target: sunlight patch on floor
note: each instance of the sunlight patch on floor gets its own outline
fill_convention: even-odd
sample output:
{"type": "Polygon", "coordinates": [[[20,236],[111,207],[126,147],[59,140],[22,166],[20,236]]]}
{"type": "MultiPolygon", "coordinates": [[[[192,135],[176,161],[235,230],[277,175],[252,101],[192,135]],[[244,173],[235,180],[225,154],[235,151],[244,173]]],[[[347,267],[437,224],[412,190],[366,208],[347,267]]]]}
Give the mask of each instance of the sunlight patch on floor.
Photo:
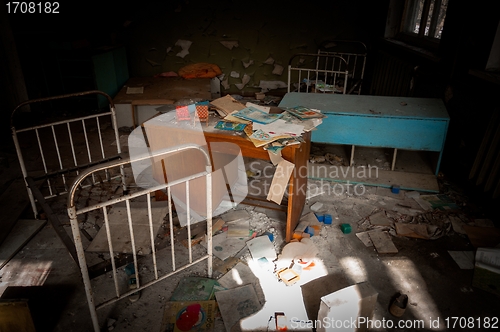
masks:
{"type": "Polygon", "coordinates": [[[308,321],[308,319],[300,286],[310,281],[328,274],[326,267],[321,260],[316,259],[313,267],[309,270],[302,271],[299,281],[289,287],[284,283],[279,281],[273,273],[262,269],[255,260],[251,260],[247,263],[255,275],[259,280],[264,293],[266,302],[261,310],[253,315],[241,320],[240,324],[242,331],[254,331],[258,330],[269,331],[275,331],[275,325],[274,314],[277,312],[284,312],[289,326],[292,319],[308,321]]]}
{"type": "Polygon", "coordinates": [[[407,258],[401,257],[393,257],[392,259],[383,262],[387,269],[387,274],[396,288],[403,293],[408,294],[408,304],[406,310],[410,310],[414,317],[424,322],[426,328],[433,330],[445,330],[445,328],[442,324],[438,327],[429,325],[429,321],[438,319],[442,323],[444,318],[437,307],[431,295],[425,286],[426,282],[413,262],[407,258]],[[418,306],[410,305],[417,302],[418,306]]]}

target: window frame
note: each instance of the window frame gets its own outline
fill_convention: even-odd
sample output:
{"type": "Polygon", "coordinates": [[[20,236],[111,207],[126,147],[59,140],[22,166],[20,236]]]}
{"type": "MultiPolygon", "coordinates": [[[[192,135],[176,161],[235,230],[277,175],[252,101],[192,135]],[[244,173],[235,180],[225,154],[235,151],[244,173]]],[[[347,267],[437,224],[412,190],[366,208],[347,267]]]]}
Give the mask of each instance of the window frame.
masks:
{"type": "Polygon", "coordinates": [[[434,8],[430,20],[429,34],[434,35],[437,26],[442,0],[424,0],[424,4],[422,9],[422,13],[419,24],[419,33],[412,33],[407,31],[409,26],[408,17],[414,18],[416,16],[413,11],[418,10],[415,8],[411,9],[412,4],[416,4],[418,0],[406,0],[400,18],[399,32],[395,35],[396,39],[404,42],[410,44],[431,50],[437,50],[440,44],[441,38],[426,36],[425,33],[427,22],[429,18],[429,13],[432,1],[434,4],[434,8]],[[412,15],[408,15],[410,10],[412,10],[412,15]]]}

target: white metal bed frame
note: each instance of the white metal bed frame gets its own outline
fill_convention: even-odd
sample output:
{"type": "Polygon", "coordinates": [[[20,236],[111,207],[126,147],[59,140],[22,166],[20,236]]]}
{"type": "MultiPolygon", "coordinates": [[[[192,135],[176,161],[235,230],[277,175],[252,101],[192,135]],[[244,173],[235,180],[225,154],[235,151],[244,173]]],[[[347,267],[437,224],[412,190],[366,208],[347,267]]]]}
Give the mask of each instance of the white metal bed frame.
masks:
{"type": "MultiPolygon", "coordinates": [[[[318,50],[318,54],[327,55],[335,55],[341,57],[346,61],[338,63],[337,69],[341,70],[346,69],[349,73],[350,88],[345,94],[361,94],[362,86],[366,67],[367,55],[367,47],[362,41],[346,40],[332,40],[330,41],[326,41],[321,44],[318,50]]],[[[335,64],[332,64],[332,68],[335,68],[335,64]]]]}
{"type": "Polygon", "coordinates": [[[292,56],[289,61],[288,70],[288,92],[302,92],[356,94],[361,94],[365,72],[367,56],[367,48],[365,44],[359,41],[343,40],[333,40],[322,43],[316,53],[299,53],[292,56]]]}
{"type": "MultiPolygon", "coordinates": [[[[37,204],[42,208],[48,220],[77,264],[78,260],[74,244],[65,230],[61,222],[49,203],[51,199],[67,194],[69,184],[82,170],[97,164],[112,160],[120,159],[122,153],[116,121],[115,108],[110,96],[100,91],[88,91],[30,100],[21,103],[14,109],[11,115],[11,130],[14,144],[35,220],[40,218],[39,208],[37,204]],[[110,109],[109,111],[22,128],[15,128],[16,116],[24,107],[39,104],[57,103],[62,100],[70,100],[102,95],[108,100],[110,109]],[[116,145],[116,151],[106,152],[103,140],[103,123],[107,120],[113,126],[116,145]],[[84,153],[76,147],[75,137],[77,132],[81,132],[85,144],[83,149],[84,153]],[[27,141],[31,143],[33,147],[23,148],[22,143],[27,141]],[[28,169],[35,167],[42,167],[42,169],[28,169]],[[56,157],[50,156],[49,152],[54,153],[56,157]],[[63,133],[68,136],[61,137],[63,133]],[[97,145],[97,149],[91,147],[97,145]]],[[[109,181],[112,177],[106,169],[103,178],[101,173],[98,177],[94,174],[90,183],[81,184],[83,186],[92,186],[104,181],[109,181]]],[[[125,178],[122,166],[119,176],[121,176],[123,190],[126,191],[125,178]]]]}
{"type": "Polygon", "coordinates": [[[204,148],[193,144],[184,145],[169,149],[157,151],[144,156],[136,157],[132,160],[122,154],[113,102],[107,94],[99,91],[88,91],[78,93],[26,101],[15,108],[11,116],[12,135],[35,218],[39,218],[39,214],[37,204],[41,206],[58,235],[79,267],[82,275],[86,295],[94,330],[100,331],[97,310],[154,284],[207,259],[207,271],[208,277],[212,277],[212,200],[211,196],[212,182],[211,177],[212,167],[209,154],[204,148]],[[190,149],[196,149],[205,156],[205,171],[169,183],[159,184],[149,188],[129,191],[125,182],[124,168],[133,162],[148,159],[159,158],[190,149]],[[103,95],[109,102],[111,111],[19,129],[14,126],[15,113],[30,104],[84,96],[89,95],[103,95]],[[206,254],[194,259],[191,244],[191,235],[189,195],[189,181],[206,176],[207,204],[207,231],[206,235],[207,247],[206,254]],[[156,236],[153,232],[151,204],[150,195],[159,190],[167,190],[170,229],[171,271],[161,275],[157,265],[157,252],[159,248],[154,241],[156,236]],[[89,267],[81,234],[87,237],[77,218],[91,213],[101,213],[107,237],[109,252],[108,264],[99,264],[89,267]],[[154,268],[152,276],[145,276],[143,271],[138,269],[138,253],[135,243],[135,236],[130,205],[131,200],[146,196],[151,244],[151,256],[154,268]],[[186,187],[186,201],[188,217],[187,236],[189,263],[177,267],[174,244],[182,240],[174,238],[170,187],[184,183],[186,187]],[[132,255],[121,256],[114,250],[108,216],[109,209],[120,202],[125,202],[132,250],[132,255]],[[115,177],[121,177],[122,194],[118,197],[83,206],[76,204],[76,197],[79,190],[103,185],[115,177]],[[105,272],[111,273],[113,278],[115,293],[113,297],[96,304],[91,279],[105,272]],[[132,261],[136,272],[137,288],[121,293],[118,286],[117,268],[132,261]],[[70,222],[73,241],[69,236],[49,203],[49,199],[67,194],[66,212],[70,222]],[[37,175],[40,171],[29,170],[24,157],[33,157],[33,151],[24,151],[21,141],[26,142],[24,134],[37,138],[34,143],[43,168],[41,175],[37,175]],[[102,117],[110,117],[116,143],[116,154],[105,154],[102,117]],[[80,125],[84,140],[84,162],[79,155],[75,136],[75,125],[80,125]],[[49,157],[47,146],[51,146],[57,157],[49,157]],[[92,151],[91,142],[97,142],[100,151],[92,151]],[[68,134],[65,140],[61,139],[61,129],[68,134]],[[95,121],[95,126],[90,130],[89,121],[95,121]],[[42,131],[49,136],[43,138],[42,131]],[[141,284],[143,276],[147,282],[141,284]],[[39,184],[43,180],[46,186],[39,184]]]}
{"type": "Polygon", "coordinates": [[[158,151],[153,154],[131,160],[127,158],[119,161],[113,161],[103,165],[97,165],[82,172],[73,183],[69,192],[67,206],[80,267],[90,312],[94,328],[96,332],[100,331],[97,310],[154,284],[207,259],[207,270],[208,277],[212,277],[212,223],[211,174],[212,168],[209,155],[204,149],[196,145],[184,145],[173,149],[158,151]],[[197,149],[205,155],[206,165],[206,171],[166,184],[158,185],[100,203],[82,208],[76,208],[74,198],[80,184],[88,177],[97,172],[116,167],[120,167],[133,162],[146,159],[162,157],[172,153],[180,152],[189,149],[197,149]],[[110,228],[107,215],[108,208],[116,204],[125,201],[127,210],[127,218],[133,256],[134,271],[139,271],[138,267],[137,254],[133,225],[130,207],[130,200],[145,195],[148,206],[148,215],[152,254],[154,278],[141,286],[139,273],[136,274],[136,282],[137,288],[126,292],[120,293],[112,241],[113,235],[110,228]],[[111,271],[115,290],[115,296],[101,303],[96,305],[81,236],[78,220],[78,215],[101,209],[107,234],[109,252],[111,259],[112,267],[111,271]],[[206,177],[207,203],[207,253],[201,257],[193,260],[191,241],[190,209],[189,200],[189,181],[201,177],[206,177]],[[167,190],[168,201],[172,271],[161,275],[158,268],[156,255],[157,249],[154,238],[150,194],[163,189],[167,190]],[[171,187],[183,183],[186,187],[187,223],[189,262],[181,267],[176,267],[174,232],[172,209],[172,203],[171,187]]]}
{"type": "Polygon", "coordinates": [[[288,70],[288,92],[303,92],[308,93],[312,92],[325,93],[346,93],[345,88],[347,86],[349,74],[346,61],[341,56],[328,54],[303,53],[299,53],[292,56],[289,61],[288,70]],[[342,85],[342,92],[336,90],[340,82],[342,85]]]}

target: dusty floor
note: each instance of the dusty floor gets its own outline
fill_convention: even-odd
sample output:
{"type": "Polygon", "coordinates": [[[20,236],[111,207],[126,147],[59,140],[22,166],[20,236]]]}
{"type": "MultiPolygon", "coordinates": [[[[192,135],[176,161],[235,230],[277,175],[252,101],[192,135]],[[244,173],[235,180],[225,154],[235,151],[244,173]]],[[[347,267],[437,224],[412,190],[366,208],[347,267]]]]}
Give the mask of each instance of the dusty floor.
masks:
{"type": "MultiPolygon", "coordinates": [[[[500,297],[472,286],[473,270],[461,269],[447,251],[475,250],[467,236],[454,231],[449,221],[449,216],[468,223],[484,217],[480,213],[474,214],[464,204],[464,199],[452,185],[441,180],[441,190],[459,204],[459,209],[446,212],[435,210],[426,214],[407,191],[393,197],[375,187],[365,186],[355,194],[351,192],[329,191],[311,198],[306,203],[303,214],[307,214],[315,202],[324,204],[318,213],[333,215],[333,224],[322,226],[320,234],[310,237],[318,251],[313,267],[302,273],[299,281],[289,287],[278,281],[274,274],[255,263],[247,249],[241,253],[239,262],[247,265],[259,281],[253,283],[262,307],[256,314],[242,320],[240,329],[246,331],[258,331],[275,330],[274,312],[283,312],[290,321],[305,323],[316,316],[320,297],[347,286],[367,281],[379,293],[373,317],[374,325],[370,330],[383,331],[446,330],[446,319],[457,317],[468,320],[470,330],[483,330],[476,325],[488,319],[498,327],[500,297]],[[427,222],[446,219],[435,239],[429,240],[397,236],[393,225],[385,227],[398,250],[396,254],[379,254],[373,246],[366,247],[354,233],[372,229],[368,218],[383,210],[391,221],[410,221],[412,216],[427,215],[427,222]],[[396,319],[388,310],[392,298],[398,291],[409,295],[409,305],[403,316],[396,319]],[[344,235],[339,224],[350,224],[353,231],[344,235]],[[401,328],[396,327],[400,322],[407,327],[401,328]],[[414,327],[422,322],[424,326],[414,327]]],[[[92,326],[79,270],[50,226],[45,226],[7,265],[0,270],[0,292],[2,299],[13,298],[28,299],[32,315],[38,331],[92,331],[92,326]]],[[[127,331],[160,331],[166,304],[182,277],[206,275],[206,263],[188,269],[141,292],[141,298],[134,304],[125,299],[104,308],[97,313],[104,330],[127,331]]],[[[283,213],[240,204],[236,209],[246,209],[251,216],[250,228],[260,234],[266,231],[273,233],[275,253],[280,254],[285,245],[283,241],[285,225],[283,213]]],[[[95,279],[97,289],[104,289],[95,296],[104,296],[110,279],[107,274],[95,279]]],[[[214,331],[225,331],[223,319],[217,315],[214,331]]],[[[151,263],[145,260],[139,262],[144,274],[151,270],[151,263]]],[[[216,269],[223,263],[215,257],[215,278],[223,277],[216,269]]],[[[386,167],[387,153],[381,152],[380,167],[386,167]]],[[[259,188],[261,179],[257,177],[251,181],[251,188],[259,188]]],[[[313,182],[318,186],[328,189],[336,184],[313,182]]],[[[169,249],[162,249],[158,254],[159,259],[170,254],[169,249]]],[[[119,287],[126,287],[126,278],[122,267],[119,271],[124,284],[119,287]]],[[[200,254],[203,250],[202,245],[195,245],[194,254],[200,254]]],[[[14,162],[9,167],[18,167],[14,162]]]]}

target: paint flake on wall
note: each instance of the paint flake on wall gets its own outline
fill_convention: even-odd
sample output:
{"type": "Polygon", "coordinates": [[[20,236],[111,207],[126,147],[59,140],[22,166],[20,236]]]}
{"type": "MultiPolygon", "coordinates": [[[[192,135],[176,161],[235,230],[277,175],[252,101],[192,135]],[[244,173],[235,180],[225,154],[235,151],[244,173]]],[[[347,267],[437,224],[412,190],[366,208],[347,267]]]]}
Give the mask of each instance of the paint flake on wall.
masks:
{"type": "Polygon", "coordinates": [[[220,41],[221,44],[227,48],[231,50],[236,47],[239,47],[238,41],[220,41]]]}
{"type": "Polygon", "coordinates": [[[282,75],[284,67],[280,65],[276,64],[274,64],[274,68],[272,72],[272,74],[278,75],[282,75]]]}
{"type": "Polygon", "coordinates": [[[192,42],[187,40],[178,40],[175,44],[175,46],[180,46],[182,50],[178,53],[175,55],[183,58],[188,54],[189,54],[189,49],[192,44],[192,42]]]}
{"type": "Polygon", "coordinates": [[[264,62],[266,64],[274,64],[274,60],[275,61],[272,57],[268,57],[264,62]]]}

